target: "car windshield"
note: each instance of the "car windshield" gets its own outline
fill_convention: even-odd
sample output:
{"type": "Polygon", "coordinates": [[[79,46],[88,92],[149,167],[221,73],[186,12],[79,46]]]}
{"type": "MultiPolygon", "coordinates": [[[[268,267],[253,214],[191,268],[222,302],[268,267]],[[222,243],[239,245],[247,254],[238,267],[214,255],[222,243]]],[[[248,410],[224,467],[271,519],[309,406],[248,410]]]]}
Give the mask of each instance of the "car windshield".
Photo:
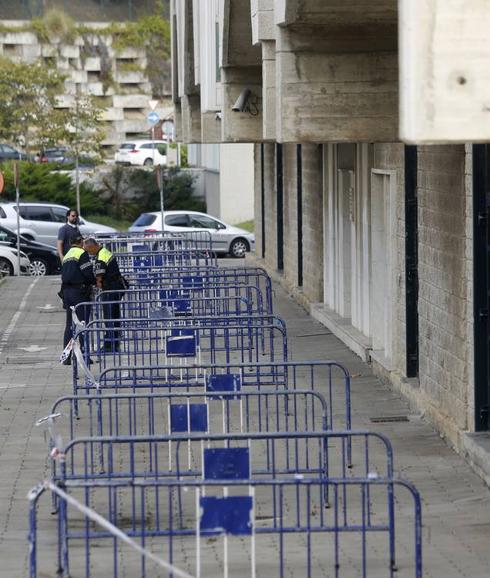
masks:
{"type": "Polygon", "coordinates": [[[133,224],[133,226],[138,226],[145,227],[151,225],[155,222],[156,218],[156,216],[148,213],[142,213],[133,224]]]}

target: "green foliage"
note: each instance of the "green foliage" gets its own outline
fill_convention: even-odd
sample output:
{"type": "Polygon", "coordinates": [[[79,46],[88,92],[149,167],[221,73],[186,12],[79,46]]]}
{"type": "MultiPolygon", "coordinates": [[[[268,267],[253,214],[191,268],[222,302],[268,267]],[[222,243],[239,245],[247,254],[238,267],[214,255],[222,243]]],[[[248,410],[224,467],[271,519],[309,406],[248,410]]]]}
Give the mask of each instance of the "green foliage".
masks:
{"type": "MultiPolygon", "coordinates": [[[[50,163],[36,163],[22,162],[19,164],[20,170],[20,195],[22,201],[42,201],[72,206],[76,206],[76,191],[69,174],[57,172],[54,165],[50,163]]],[[[107,212],[107,203],[93,187],[85,183],[81,183],[80,188],[81,207],[96,213],[102,213],[107,212]]],[[[3,163],[2,170],[5,180],[5,188],[2,197],[8,200],[15,200],[15,189],[12,163],[3,163]]]]}
{"type": "Polygon", "coordinates": [[[45,14],[41,21],[41,25],[43,25],[49,39],[54,37],[67,44],[73,44],[77,36],[77,30],[76,25],[73,19],[61,10],[55,9],[50,9],[45,14]]]}
{"type": "Polygon", "coordinates": [[[93,221],[98,223],[104,225],[112,227],[121,232],[127,231],[131,225],[134,219],[130,220],[120,219],[106,215],[102,214],[84,214],[84,218],[85,218],[89,221],[93,221]]]}
{"type": "MultiPolygon", "coordinates": [[[[103,185],[98,195],[106,201],[105,214],[114,219],[132,221],[142,212],[157,210],[160,206],[160,194],[155,171],[149,171],[145,169],[134,169],[116,165],[102,180],[103,185]],[[130,190],[130,196],[126,192],[130,190]]],[[[182,172],[177,168],[163,170],[164,202],[166,210],[178,209],[205,210],[205,203],[200,199],[193,197],[193,178],[190,174],[182,172]]]]}
{"type": "Polygon", "coordinates": [[[255,221],[253,220],[249,220],[235,225],[235,226],[243,229],[249,232],[253,233],[255,229],[255,221]]]}
{"type": "MultiPolygon", "coordinates": [[[[52,166],[48,163],[37,164],[37,163],[22,162],[18,164],[20,168],[20,191],[22,200],[45,201],[49,201],[57,203],[67,204],[66,198],[72,188],[71,178],[68,175],[52,172],[52,166]]],[[[13,171],[13,163],[3,163],[2,168],[5,180],[5,187],[3,196],[10,200],[15,200],[15,191],[13,171]]]]}
{"type": "MultiPolygon", "coordinates": [[[[189,210],[205,210],[205,205],[204,201],[193,196],[193,178],[191,174],[181,171],[176,167],[163,169],[164,210],[188,209],[189,210]]],[[[159,210],[160,204],[160,194],[155,172],[141,169],[137,169],[132,172],[130,180],[131,186],[134,188],[139,199],[139,205],[142,210],[149,211],[159,210]]]]}
{"type": "Polygon", "coordinates": [[[57,102],[57,95],[63,92],[64,76],[57,71],[45,67],[39,62],[31,64],[23,62],[13,62],[5,58],[0,58],[0,91],[2,95],[0,102],[0,139],[26,145],[33,144],[41,144],[43,140],[56,140],[65,122],[60,112],[55,109],[57,102]]]}

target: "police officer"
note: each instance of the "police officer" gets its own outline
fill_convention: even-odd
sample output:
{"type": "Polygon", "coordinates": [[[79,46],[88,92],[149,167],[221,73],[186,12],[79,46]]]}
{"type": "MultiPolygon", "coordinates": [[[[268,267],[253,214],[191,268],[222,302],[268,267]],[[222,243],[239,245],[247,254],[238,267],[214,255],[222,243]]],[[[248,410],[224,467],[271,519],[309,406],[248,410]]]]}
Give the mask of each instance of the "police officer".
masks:
{"type": "Polygon", "coordinates": [[[113,254],[107,249],[103,247],[93,238],[87,238],[84,243],[84,247],[91,257],[95,257],[94,271],[97,287],[110,293],[102,293],[101,298],[103,305],[103,312],[106,330],[104,337],[104,350],[107,352],[119,351],[120,345],[120,301],[123,295],[122,292],[127,287],[125,281],[120,272],[117,260],[113,254]]]}
{"type": "MultiPolygon", "coordinates": [[[[64,347],[66,347],[72,337],[72,312],[71,307],[90,300],[91,296],[91,288],[95,283],[95,279],[92,266],[89,255],[83,248],[83,238],[80,236],[71,239],[71,248],[63,258],[61,275],[62,279],[62,295],[64,308],[66,309],[66,321],[64,335],[64,347]]],[[[90,305],[85,305],[77,314],[80,320],[88,323],[90,315],[90,305]]],[[[67,365],[71,364],[71,357],[62,362],[67,365]]]]}

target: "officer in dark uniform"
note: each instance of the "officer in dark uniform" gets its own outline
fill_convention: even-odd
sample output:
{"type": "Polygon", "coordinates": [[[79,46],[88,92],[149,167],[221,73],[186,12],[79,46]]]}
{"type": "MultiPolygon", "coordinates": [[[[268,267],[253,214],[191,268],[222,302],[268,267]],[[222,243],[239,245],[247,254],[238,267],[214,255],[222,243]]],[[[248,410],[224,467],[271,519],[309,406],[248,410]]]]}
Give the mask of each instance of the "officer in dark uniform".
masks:
{"type": "Polygon", "coordinates": [[[94,271],[97,287],[105,291],[111,291],[108,294],[102,293],[101,298],[103,305],[103,312],[106,330],[104,337],[104,350],[107,352],[119,351],[121,335],[119,318],[121,317],[120,306],[120,301],[123,295],[122,291],[126,288],[126,284],[120,272],[117,260],[113,254],[107,249],[103,247],[93,238],[87,238],[84,243],[84,247],[91,257],[95,257],[94,271]]]}
{"type": "MultiPolygon", "coordinates": [[[[83,248],[83,238],[79,236],[72,239],[71,244],[71,248],[63,258],[61,275],[62,279],[62,295],[64,308],[66,309],[66,322],[64,334],[64,347],[66,347],[72,337],[72,312],[71,307],[90,300],[91,296],[91,288],[96,282],[93,271],[92,263],[88,254],[83,248]]],[[[81,311],[77,311],[80,321],[84,321],[88,323],[90,315],[90,304],[83,307],[81,311]]],[[[68,365],[72,362],[70,357],[63,363],[68,365]]]]}

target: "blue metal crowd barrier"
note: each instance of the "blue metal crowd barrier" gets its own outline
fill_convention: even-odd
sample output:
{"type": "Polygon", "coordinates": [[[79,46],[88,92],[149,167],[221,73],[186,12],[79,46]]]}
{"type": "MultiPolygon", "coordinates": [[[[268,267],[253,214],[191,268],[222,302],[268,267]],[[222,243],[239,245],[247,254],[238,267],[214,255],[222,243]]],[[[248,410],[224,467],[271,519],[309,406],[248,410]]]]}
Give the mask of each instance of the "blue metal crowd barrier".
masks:
{"type": "Polygon", "coordinates": [[[213,247],[211,233],[207,231],[174,232],[166,231],[158,235],[146,233],[134,233],[111,235],[95,236],[99,243],[103,245],[114,254],[131,252],[143,249],[147,251],[162,252],[170,251],[180,249],[188,250],[193,249],[212,251],[213,247]]]}
{"type": "Polygon", "coordinates": [[[319,576],[371,578],[422,575],[420,498],[411,484],[393,479],[393,450],[386,436],[351,428],[350,373],[338,362],[290,362],[285,322],[273,315],[271,280],[261,268],[228,267],[218,270],[216,258],[206,244],[210,239],[164,235],[157,237],[117,237],[103,243],[117,255],[121,271],[130,280],[132,289],[115,294],[105,291],[92,303],[80,304],[74,314],[73,376],[74,394],[57,400],[46,420],[50,426],[52,480],[32,491],[30,512],[31,578],[38,572],[37,508],[40,496],[48,489],[56,498],[59,575],[70,576],[84,566],[86,576],[150,575],[148,564],[157,564],[155,575],[208,577],[223,569],[223,576],[319,576]],[[136,566],[121,557],[121,543],[130,545],[136,553],[136,566]],[[79,324],[77,312],[90,306],[93,317],[86,326],[79,324]],[[407,539],[408,518],[414,526],[414,538],[410,549],[407,539]],[[408,490],[409,502],[398,499],[402,489],[408,490]],[[401,528],[402,556],[395,544],[401,528]],[[221,540],[224,548],[217,555],[215,542],[221,540]],[[154,547],[163,558],[152,559],[154,547]]]}
{"type": "Polygon", "coordinates": [[[147,298],[129,301],[125,299],[109,299],[104,294],[104,299],[91,302],[80,303],[75,308],[76,317],[81,319],[84,308],[89,308],[91,320],[99,320],[109,325],[119,324],[121,319],[128,320],[135,322],[148,319],[166,319],[188,317],[192,318],[199,317],[221,317],[228,316],[232,317],[243,316],[262,315],[257,310],[253,312],[253,304],[244,297],[236,296],[210,297],[196,296],[170,289],[163,289],[159,291],[159,296],[153,299],[147,298]],[[114,313],[117,309],[118,318],[114,317],[114,313]]]}
{"type": "Polygon", "coordinates": [[[91,382],[79,388],[82,393],[92,393],[100,389],[106,393],[143,392],[204,392],[211,387],[228,388],[232,391],[241,392],[253,391],[310,390],[320,394],[327,400],[327,429],[351,429],[351,404],[350,375],[345,367],[335,361],[289,361],[263,362],[253,363],[232,363],[205,365],[196,364],[181,366],[170,365],[149,367],[143,366],[112,367],[105,369],[91,382]]]}
{"type": "Polygon", "coordinates": [[[96,436],[171,435],[173,425],[178,424],[184,432],[191,433],[196,424],[206,424],[206,433],[285,432],[303,432],[328,430],[328,408],[325,399],[318,393],[311,391],[249,391],[237,393],[228,391],[214,390],[202,393],[177,392],[110,394],[105,392],[91,395],[60,397],[52,406],[50,416],[58,416],[56,423],[57,436],[66,442],[74,438],[96,436]]]}
{"type": "MultiPolygon", "coordinates": [[[[267,303],[259,288],[254,285],[220,283],[201,285],[188,284],[183,280],[177,278],[162,285],[137,288],[133,287],[124,291],[118,290],[105,290],[96,295],[94,301],[97,302],[121,300],[125,303],[131,304],[132,309],[136,309],[141,302],[152,301],[156,303],[170,301],[170,306],[174,298],[185,299],[225,299],[240,298],[246,300],[250,305],[250,315],[272,314],[268,307],[267,303]]],[[[141,307],[143,315],[146,307],[141,307]]]]}
{"type": "Polygon", "coordinates": [[[209,251],[194,249],[177,250],[161,252],[156,252],[143,250],[117,254],[117,260],[120,270],[124,275],[128,272],[133,272],[137,274],[152,273],[160,271],[170,267],[175,268],[180,268],[184,266],[212,266],[217,267],[217,255],[209,251]]]}
{"type": "Polygon", "coordinates": [[[37,558],[46,546],[44,532],[38,531],[37,519],[41,496],[48,490],[56,493],[60,505],[57,517],[57,543],[47,543],[56,560],[58,575],[91,577],[156,576],[207,578],[221,573],[225,576],[249,576],[253,578],[310,578],[323,576],[359,578],[422,578],[422,525],[421,502],[417,489],[405,481],[382,478],[321,479],[317,478],[279,479],[248,479],[246,461],[223,474],[210,453],[203,480],[115,480],[110,483],[101,480],[68,482],[61,488],[50,481],[35,488],[30,492],[30,578],[52,574],[55,561],[42,562],[37,558]],[[130,541],[138,556],[133,556],[122,547],[130,541]],[[325,486],[331,495],[328,509],[325,502],[325,486]]]}
{"type": "MultiPolygon", "coordinates": [[[[160,319],[130,320],[123,319],[115,320],[112,328],[106,328],[107,320],[94,320],[77,332],[75,339],[80,339],[83,344],[87,362],[92,362],[99,374],[108,367],[131,365],[141,365],[156,366],[174,362],[178,364],[193,360],[198,363],[215,363],[219,360],[226,363],[270,361],[286,361],[288,353],[287,336],[284,323],[279,319],[271,316],[231,317],[197,317],[162,320],[160,319]],[[114,337],[111,332],[118,331],[118,335],[114,337]]],[[[74,364],[74,374],[76,378],[76,368],[74,364]]]]}
{"type": "MultiPolygon", "coordinates": [[[[274,432],[258,432],[211,434],[204,432],[205,420],[196,420],[196,429],[188,433],[182,430],[182,423],[178,418],[171,422],[171,434],[159,436],[109,436],[76,438],[68,442],[55,453],[63,458],[52,460],[54,480],[63,482],[67,480],[124,479],[150,478],[154,479],[177,478],[200,478],[203,474],[203,448],[214,448],[219,456],[219,448],[247,448],[250,456],[250,477],[292,477],[305,476],[326,478],[333,477],[341,478],[379,476],[393,478],[393,453],[389,440],[380,434],[366,431],[274,432]],[[353,465],[349,463],[349,443],[352,447],[353,465]]],[[[229,459],[221,459],[224,467],[229,459]]]]}
{"type": "Polygon", "coordinates": [[[166,286],[171,283],[183,288],[192,287],[204,288],[208,286],[220,285],[227,283],[233,285],[255,285],[264,297],[268,313],[273,314],[272,283],[266,271],[259,267],[233,267],[229,266],[220,268],[208,266],[184,266],[177,269],[169,267],[160,269],[150,273],[138,271],[129,272],[125,275],[135,288],[157,287],[166,286]]]}

